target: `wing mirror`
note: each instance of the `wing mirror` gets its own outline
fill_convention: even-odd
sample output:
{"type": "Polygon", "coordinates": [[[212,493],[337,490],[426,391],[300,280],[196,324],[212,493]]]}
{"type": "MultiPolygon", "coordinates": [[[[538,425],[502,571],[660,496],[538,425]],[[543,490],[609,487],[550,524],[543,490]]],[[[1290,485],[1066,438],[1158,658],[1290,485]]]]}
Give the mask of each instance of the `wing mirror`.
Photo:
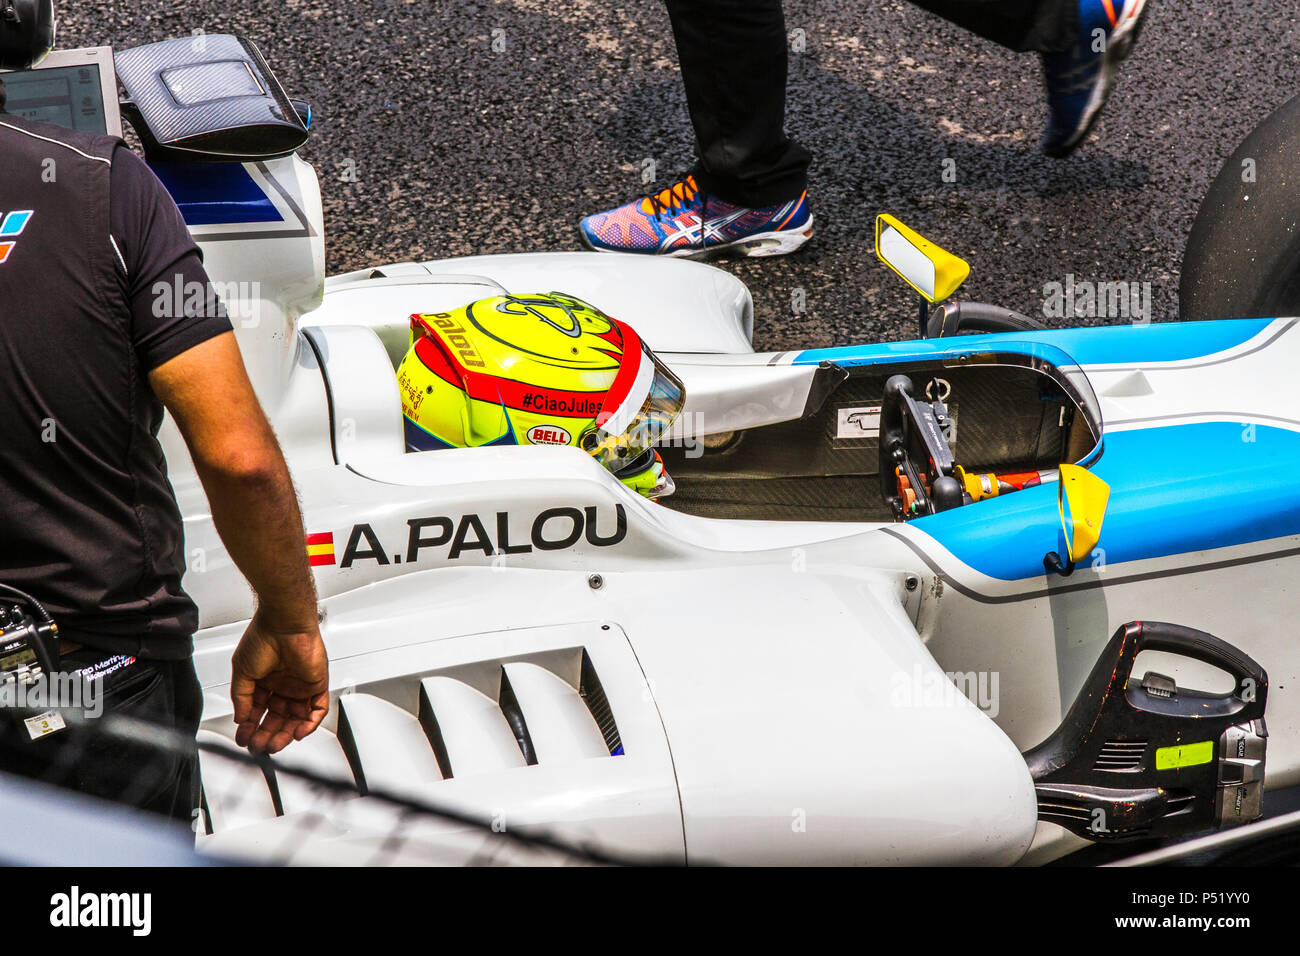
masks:
{"type": "Polygon", "coordinates": [[[889,214],[879,214],[876,221],[875,247],[877,256],[922,297],[920,317],[921,338],[925,338],[929,305],[938,303],[951,296],[969,275],[970,267],[968,263],[934,244],[889,214]]]}
{"type": "Polygon", "coordinates": [[[1062,464],[1059,469],[1058,492],[1058,506],[1067,554],[1063,561],[1058,551],[1049,552],[1044,558],[1044,565],[1047,571],[1067,577],[1074,571],[1076,562],[1086,559],[1097,546],[1111,490],[1107,483],[1083,467],[1071,464],[1062,464]]]}

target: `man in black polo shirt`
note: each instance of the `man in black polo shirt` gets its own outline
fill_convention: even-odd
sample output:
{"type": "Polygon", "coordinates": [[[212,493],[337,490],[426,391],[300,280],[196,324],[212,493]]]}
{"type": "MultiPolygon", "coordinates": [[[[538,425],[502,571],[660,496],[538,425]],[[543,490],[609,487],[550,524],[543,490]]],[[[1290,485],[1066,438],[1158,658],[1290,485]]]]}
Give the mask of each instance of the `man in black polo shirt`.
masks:
{"type": "MultiPolygon", "coordinates": [[[[328,705],[327,663],[296,497],[278,444],[253,392],[227,316],[214,295],[205,304],[187,303],[182,314],[155,306],[154,283],[209,286],[200,254],[175,204],[148,167],[115,138],[79,133],[5,114],[0,99],[0,229],[8,219],[11,244],[0,243],[0,581],[36,596],[60,625],[60,671],[80,671],[101,681],[105,710],[159,722],[193,737],[201,714],[201,695],[191,659],[198,610],[180,585],[185,566],[181,519],[156,435],[166,406],[186,440],[224,544],[258,595],[258,609],[233,657],[232,694],[240,744],[273,753],[317,727],[328,705]]],[[[0,717],[0,770],[58,781],[76,789],[189,820],[197,782],[193,762],[74,726],[45,736],[32,736],[22,721],[0,717]]]]}

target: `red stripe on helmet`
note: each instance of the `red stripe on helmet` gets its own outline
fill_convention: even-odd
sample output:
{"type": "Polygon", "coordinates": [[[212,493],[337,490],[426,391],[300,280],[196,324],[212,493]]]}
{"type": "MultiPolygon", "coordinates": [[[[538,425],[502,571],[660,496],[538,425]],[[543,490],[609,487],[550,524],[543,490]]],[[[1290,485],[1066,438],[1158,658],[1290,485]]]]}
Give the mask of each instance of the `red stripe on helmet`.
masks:
{"type": "Polygon", "coordinates": [[[622,333],[622,353],[619,369],[608,391],[596,420],[597,426],[603,426],[608,419],[614,416],[626,401],[639,376],[641,363],[646,360],[640,338],[632,327],[616,319],[609,319],[622,333]]]}

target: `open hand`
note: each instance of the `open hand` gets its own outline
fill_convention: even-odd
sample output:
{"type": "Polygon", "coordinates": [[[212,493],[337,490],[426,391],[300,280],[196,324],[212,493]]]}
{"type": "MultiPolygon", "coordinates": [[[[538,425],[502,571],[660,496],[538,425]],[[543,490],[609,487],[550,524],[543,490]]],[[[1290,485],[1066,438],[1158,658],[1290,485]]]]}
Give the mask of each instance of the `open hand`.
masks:
{"type": "Polygon", "coordinates": [[[233,654],[231,692],[237,729],[236,742],[254,752],[277,753],[293,741],[304,739],[319,726],[329,707],[328,658],[318,627],[314,624],[307,630],[278,629],[270,625],[258,610],[233,654]]]}

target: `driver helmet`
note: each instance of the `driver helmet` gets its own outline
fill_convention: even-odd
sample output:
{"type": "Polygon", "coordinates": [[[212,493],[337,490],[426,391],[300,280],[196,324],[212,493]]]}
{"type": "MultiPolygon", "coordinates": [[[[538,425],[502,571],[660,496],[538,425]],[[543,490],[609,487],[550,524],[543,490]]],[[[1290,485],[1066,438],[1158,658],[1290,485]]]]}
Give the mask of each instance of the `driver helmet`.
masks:
{"type": "Polygon", "coordinates": [[[652,500],[671,493],[674,486],[655,447],[683,409],[684,385],[654,354],[631,327],[572,295],[555,293],[493,296],[449,312],[412,315],[410,347],[397,373],[403,408],[407,451],[506,445],[569,445],[582,448],[632,489],[652,500]]]}
{"type": "Polygon", "coordinates": [[[52,50],[55,40],[56,24],[52,0],[0,0],[0,69],[13,70],[26,70],[38,64],[52,50]]]}

